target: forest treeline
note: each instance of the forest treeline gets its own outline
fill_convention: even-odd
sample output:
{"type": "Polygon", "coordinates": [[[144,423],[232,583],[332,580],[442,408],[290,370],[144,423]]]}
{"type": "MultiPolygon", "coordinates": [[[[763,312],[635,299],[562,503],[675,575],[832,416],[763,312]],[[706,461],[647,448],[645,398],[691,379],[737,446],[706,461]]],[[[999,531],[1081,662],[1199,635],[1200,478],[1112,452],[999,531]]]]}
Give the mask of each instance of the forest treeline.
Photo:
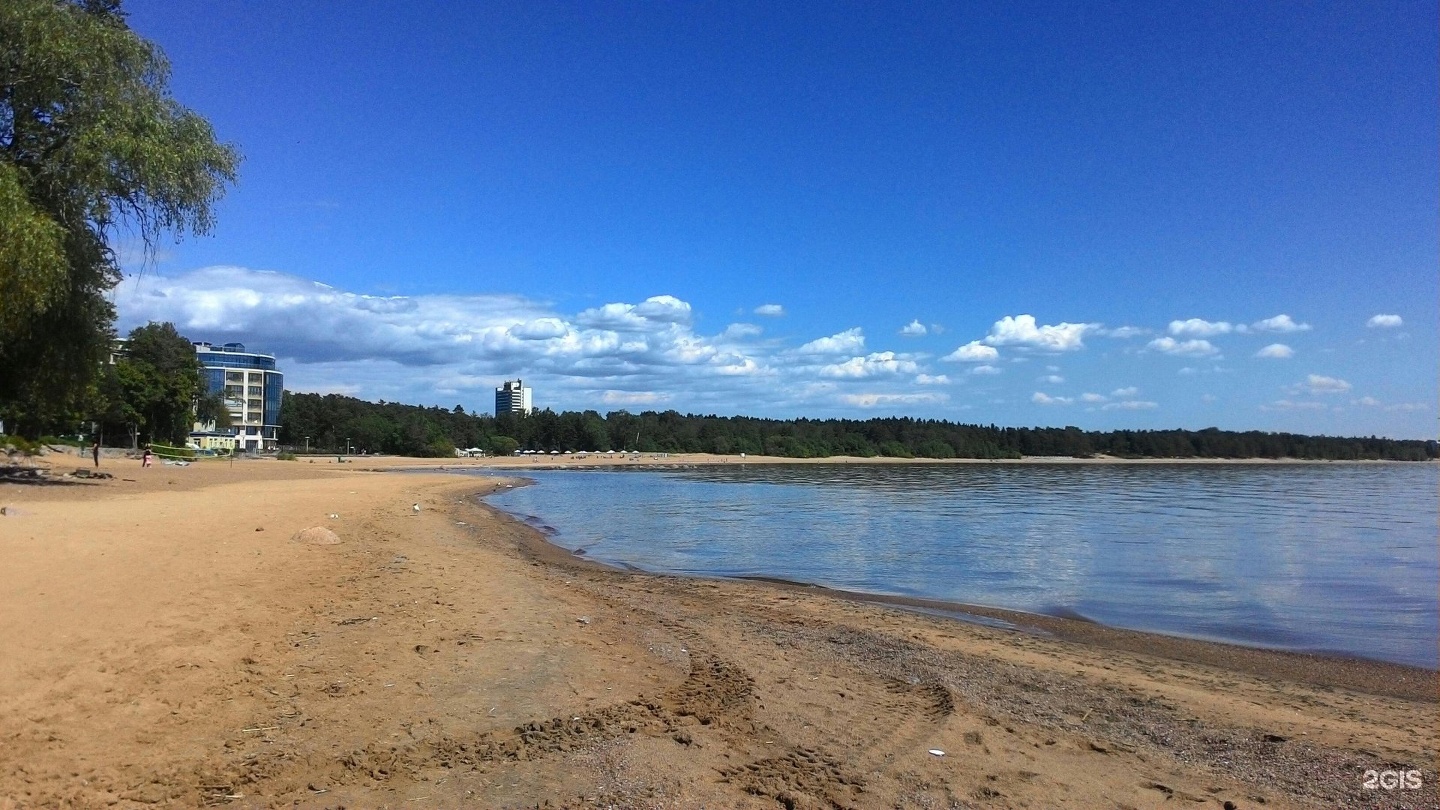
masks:
{"type": "Polygon", "coordinates": [[[1085,431],[1078,428],[1015,428],[907,418],[785,420],[681,414],[676,411],[632,413],[623,410],[607,413],[538,411],[528,416],[467,413],[460,405],[451,410],[384,402],[373,403],[345,396],[285,392],[280,442],[298,450],[343,451],[348,446],[359,452],[439,457],[453,456],[456,448],[478,448],[505,456],[517,449],[539,450],[740,453],[801,458],[834,456],[1004,459],[1026,456],[1086,456],[1101,454],[1123,457],[1184,458],[1278,458],[1422,461],[1438,457],[1435,441],[1315,436],[1281,433],[1223,431],[1218,429],[1085,431]]]}

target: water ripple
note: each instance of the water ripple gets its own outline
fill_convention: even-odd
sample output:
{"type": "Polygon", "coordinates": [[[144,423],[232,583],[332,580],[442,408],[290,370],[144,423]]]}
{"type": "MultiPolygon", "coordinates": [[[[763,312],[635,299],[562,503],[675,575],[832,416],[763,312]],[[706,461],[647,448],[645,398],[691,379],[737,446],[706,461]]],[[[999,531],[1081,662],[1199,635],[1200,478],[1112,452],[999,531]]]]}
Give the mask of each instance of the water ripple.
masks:
{"type": "Polygon", "coordinates": [[[1117,626],[1282,648],[1329,651],[1431,667],[1437,664],[1438,519],[1436,465],[850,465],[733,465],[662,471],[528,472],[539,484],[493,496],[496,505],[555,528],[555,542],[603,561],[654,571],[725,576],[774,576],[854,590],[925,597],[1041,612],[1074,612],[1117,626]]]}

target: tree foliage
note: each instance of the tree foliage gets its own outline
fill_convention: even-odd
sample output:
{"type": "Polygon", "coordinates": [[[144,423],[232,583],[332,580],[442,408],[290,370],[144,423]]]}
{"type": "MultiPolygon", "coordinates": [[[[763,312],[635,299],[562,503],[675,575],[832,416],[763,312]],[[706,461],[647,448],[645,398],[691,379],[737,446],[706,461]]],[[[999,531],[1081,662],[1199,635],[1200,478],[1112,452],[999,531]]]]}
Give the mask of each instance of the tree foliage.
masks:
{"type": "Polygon", "coordinates": [[[349,396],[285,393],[282,409],[280,443],[299,446],[308,435],[312,449],[341,449],[347,436],[356,447],[378,452],[412,455],[444,455],[430,445],[437,437],[456,447],[485,449],[503,455],[518,449],[540,450],[742,453],[800,458],[837,456],[1005,459],[1026,456],[1084,457],[1099,454],[1137,458],[1266,458],[1427,460],[1438,456],[1435,442],[1215,430],[1083,431],[1075,427],[1012,428],[904,418],[857,420],[779,420],[656,412],[536,412],[530,416],[468,414],[460,407],[450,410],[389,403],[369,403],[349,396]]]}
{"type": "Polygon", "coordinates": [[[101,391],[102,400],[101,421],[111,435],[117,429],[125,430],[139,441],[157,441],[175,445],[183,444],[191,428],[197,402],[205,393],[201,375],[201,367],[192,343],[177,332],[172,323],[150,323],[131,332],[116,363],[106,368],[101,391]]]}
{"type": "Polygon", "coordinates": [[[114,310],[104,296],[121,278],[111,243],[123,233],[134,233],[149,253],[164,233],[207,233],[213,223],[213,204],[234,179],[240,156],[232,146],[219,144],[207,122],[172,99],[168,91],[169,65],[158,49],[128,29],[117,0],[5,0],[0,5],[0,370],[0,417],[16,421],[24,432],[37,433],[50,424],[72,420],[91,405],[113,334],[114,310]]]}

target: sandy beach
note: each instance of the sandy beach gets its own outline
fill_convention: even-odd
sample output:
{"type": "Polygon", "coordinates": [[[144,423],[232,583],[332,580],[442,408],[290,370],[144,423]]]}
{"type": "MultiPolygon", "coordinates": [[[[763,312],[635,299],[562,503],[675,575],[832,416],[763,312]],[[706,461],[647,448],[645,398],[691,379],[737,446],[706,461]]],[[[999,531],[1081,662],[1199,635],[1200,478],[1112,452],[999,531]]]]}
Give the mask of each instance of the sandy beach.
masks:
{"type": "MultiPolygon", "coordinates": [[[[105,459],[109,479],[0,484],[0,807],[404,807],[878,808],[1437,807],[1437,680],[1434,672],[1377,663],[1251,650],[977,608],[969,612],[1014,624],[1010,630],[915,610],[945,606],[855,596],[784,583],[676,578],[610,570],[548,545],[540,534],[476,499],[488,488],[520,482],[381,469],[437,465],[435,460],[328,459],[212,462],[142,469],[135,460],[105,459]],[[1417,769],[1417,788],[1382,786],[1382,773],[1417,769]]],[[[72,456],[45,459],[56,475],[81,465],[72,456]]],[[[603,464],[715,462],[673,457],[603,464]]],[[[542,462],[515,459],[516,474],[542,462]]]]}

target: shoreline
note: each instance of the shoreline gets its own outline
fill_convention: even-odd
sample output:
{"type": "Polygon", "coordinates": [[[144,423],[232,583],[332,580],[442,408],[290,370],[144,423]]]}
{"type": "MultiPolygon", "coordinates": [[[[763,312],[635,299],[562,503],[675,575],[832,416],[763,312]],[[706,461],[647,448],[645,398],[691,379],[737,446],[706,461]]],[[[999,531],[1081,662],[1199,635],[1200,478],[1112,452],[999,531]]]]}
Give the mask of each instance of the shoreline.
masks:
{"type": "MultiPolygon", "coordinates": [[[[1072,640],[1088,639],[1099,644],[1136,651],[1147,647],[1168,650],[1167,656],[1203,664],[1227,658],[1243,663],[1245,671],[1255,674],[1291,673],[1286,677],[1295,677],[1318,662],[1333,662],[1333,666],[1320,667],[1325,676],[1311,681],[1317,685],[1353,687],[1424,700],[1425,688],[1415,686],[1427,678],[1433,683],[1440,669],[1362,656],[1340,650],[1291,649],[1108,624],[1083,616],[1068,616],[930,597],[860,591],[762,574],[731,577],[714,575],[665,572],[608,563],[572,551],[552,541],[549,535],[501,507],[494,508],[540,535],[544,542],[565,554],[618,571],[663,576],[685,576],[700,579],[726,579],[769,583],[779,587],[817,590],[847,600],[966,614],[1047,632],[1072,640]],[[1259,659],[1268,654],[1283,658],[1271,663],[1259,659]]],[[[657,470],[668,467],[636,464],[621,469],[657,470]]],[[[431,470],[463,475],[476,468],[448,470],[442,466],[431,470]]],[[[534,479],[520,478],[518,486],[535,485],[534,479]]],[[[526,467],[554,471],[553,467],[526,467]]],[[[514,473],[508,469],[496,472],[514,473]]]]}
{"type": "MultiPolygon", "coordinates": [[[[969,466],[973,465],[1056,466],[1140,466],[1173,465],[1217,466],[1230,465],[1261,466],[1390,465],[1440,465],[1440,459],[1424,461],[1238,458],[1149,458],[1029,456],[1015,459],[857,457],[837,456],[814,458],[696,454],[643,453],[623,455],[618,453],[612,456],[596,455],[493,457],[442,459],[392,456],[349,456],[344,463],[365,463],[368,470],[473,468],[557,470],[561,469],[656,469],[700,466],[769,465],[909,465],[969,466]]],[[[333,463],[333,457],[318,457],[333,463]]]]}
{"type": "MultiPolygon", "coordinates": [[[[1175,661],[1219,667],[1261,677],[1281,678],[1322,687],[1352,689],[1420,702],[1440,702],[1440,670],[1328,651],[1297,651],[1112,626],[1083,617],[1075,618],[956,601],[857,591],[765,575],[727,576],[692,575],[627,568],[580,555],[551,541],[550,536],[509,511],[487,502],[487,506],[531,536],[531,553],[550,564],[602,569],[616,574],[714,581],[735,581],[753,583],[783,591],[815,593],[847,601],[905,609],[932,611],[944,618],[965,622],[968,616],[1004,623],[998,629],[1013,632],[1039,632],[1061,640],[1107,649],[1149,654],[1175,661]]],[[[522,478],[514,486],[534,485],[534,481],[522,478]]],[[[476,497],[483,499],[500,492],[494,489],[476,497]]]]}
{"type": "Polygon", "coordinates": [[[1208,662],[1166,656],[1143,633],[1132,650],[1103,628],[1057,619],[1045,635],[974,623],[799,585],[677,577],[613,569],[552,545],[538,532],[481,498],[506,482],[437,475],[384,476],[341,465],[242,462],[211,467],[102,467],[114,480],[0,486],[0,552],[7,561],[0,599],[0,808],[197,806],[422,807],[850,808],[1156,806],[1173,802],[1275,808],[1434,806],[1440,710],[1432,687],[1420,702],[1347,674],[1328,658],[1304,663],[1337,670],[1340,686],[1293,679],[1273,652],[1258,654],[1272,669],[1249,668],[1230,647],[1208,662]],[[1366,792],[1360,783],[1365,768],[1421,768],[1424,786],[1406,794],[1366,792]],[[334,531],[335,544],[301,542],[311,526],[334,531]]]}

